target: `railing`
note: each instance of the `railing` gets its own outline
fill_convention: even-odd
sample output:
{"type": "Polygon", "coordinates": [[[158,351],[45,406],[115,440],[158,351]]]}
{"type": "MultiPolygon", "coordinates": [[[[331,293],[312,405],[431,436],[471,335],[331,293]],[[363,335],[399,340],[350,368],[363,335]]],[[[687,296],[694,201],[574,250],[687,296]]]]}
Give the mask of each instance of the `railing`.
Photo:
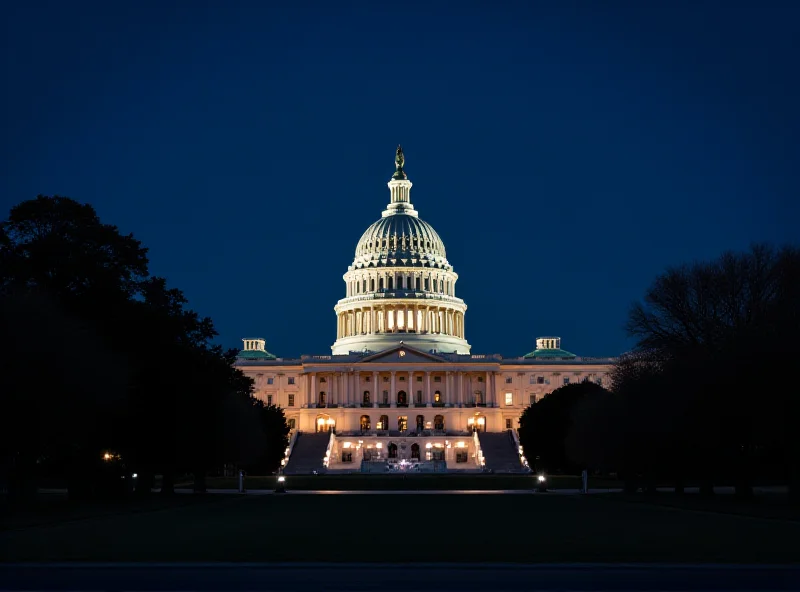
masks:
{"type": "Polygon", "coordinates": [[[323,466],[327,469],[329,465],[334,444],[335,440],[335,434],[334,430],[330,430],[330,436],[324,458],[328,460],[323,462],[323,466]]]}
{"type": "Polygon", "coordinates": [[[476,452],[476,464],[481,468],[485,467],[485,460],[481,449],[480,442],[477,431],[473,431],[473,440],[476,452]]]}

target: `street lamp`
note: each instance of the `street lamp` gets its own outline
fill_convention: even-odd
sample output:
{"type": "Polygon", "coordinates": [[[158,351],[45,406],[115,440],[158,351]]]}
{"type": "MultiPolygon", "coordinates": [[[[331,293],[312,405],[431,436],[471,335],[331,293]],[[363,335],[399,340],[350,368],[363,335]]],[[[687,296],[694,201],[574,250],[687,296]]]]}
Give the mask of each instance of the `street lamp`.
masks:
{"type": "Polygon", "coordinates": [[[541,493],[547,492],[546,480],[547,480],[545,475],[540,473],[537,477],[538,485],[537,491],[541,493]]]}
{"type": "Polygon", "coordinates": [[[286,493],[286,492],[285,482],[286,480],[284,475],[279,475],[277,478],[277,482],[275,490],[275,493],[286,493]]]}

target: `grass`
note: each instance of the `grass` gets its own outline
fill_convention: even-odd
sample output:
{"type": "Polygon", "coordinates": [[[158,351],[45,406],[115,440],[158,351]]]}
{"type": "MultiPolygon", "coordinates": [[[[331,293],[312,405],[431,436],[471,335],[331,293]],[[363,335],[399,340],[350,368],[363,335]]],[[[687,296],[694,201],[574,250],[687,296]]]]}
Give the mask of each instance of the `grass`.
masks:
{"type": "Polygon", "coordinates": [[[544,494],[460,494],[422,495],[294,494],[261,496],[221,495],[195,496],[208,502],[177,505],[132,513],[115,514],[0,532],[0,557],[5,561],[186,561],[453,562],[727,562],[786,563],[800,560],[800,548],[795,544],[800,533],[799,523],[682,510],[646,503],[631,503],[619,497],[544,494]]]}
{"type": "MultiPolygon", "coordinates": [[[[530,490],[538,486],[533,475],[504,475],[470,474],[464,475],[442,474],[393,475],[377,474],[334,474],[317,476],[305,475],[287,476],[287,487],[296,491],[307,490],[342,491],[367,491],[384,490],[388,491],[443,490],[530,490]]],[[[580,487],[580,476],[548,476],[548,488],[557,489],[576,489],[580,487]]],[[[274,489],[276,482],[276,476],[253,476],[245,478],[245,488],[249,490],[274,489]]],[[[207,485],[209,489],[238,489],[238,480],[234,478],[209,478],[207,485]]],[[[608,479],[591,479],[590,486],[596,488],[610,488],[621,487],[619,481],[608,479]]],[[[191,482],[178,484],[177,487],[191,487],[191,482]]]]}

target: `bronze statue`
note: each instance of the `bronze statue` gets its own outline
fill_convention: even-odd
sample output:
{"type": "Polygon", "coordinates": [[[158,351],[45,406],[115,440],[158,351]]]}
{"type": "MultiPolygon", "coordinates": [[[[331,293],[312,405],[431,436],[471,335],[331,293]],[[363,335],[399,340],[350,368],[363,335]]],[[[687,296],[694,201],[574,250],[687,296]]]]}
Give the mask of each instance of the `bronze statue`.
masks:
{"type": "Polygon", "coordinates": [[[399,144],[396,151],[396,156],[395,160],[396,168],[398,171],[403,169],[404,163],[404,157],[402,148],[399,144]]]}

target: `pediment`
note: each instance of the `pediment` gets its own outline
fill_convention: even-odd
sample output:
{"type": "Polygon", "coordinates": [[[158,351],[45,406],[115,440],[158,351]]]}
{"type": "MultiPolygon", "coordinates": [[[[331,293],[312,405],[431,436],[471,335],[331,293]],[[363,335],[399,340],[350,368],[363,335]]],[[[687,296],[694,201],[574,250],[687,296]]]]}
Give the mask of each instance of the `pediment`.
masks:
{"type": "Polygon", "coordinates": [[[417,363],[446,362],[441,357],[428,353],[409,346],[405,344],[401,344],[388,349],[368,356],[359,361],[362,363],[417,363]]]}

